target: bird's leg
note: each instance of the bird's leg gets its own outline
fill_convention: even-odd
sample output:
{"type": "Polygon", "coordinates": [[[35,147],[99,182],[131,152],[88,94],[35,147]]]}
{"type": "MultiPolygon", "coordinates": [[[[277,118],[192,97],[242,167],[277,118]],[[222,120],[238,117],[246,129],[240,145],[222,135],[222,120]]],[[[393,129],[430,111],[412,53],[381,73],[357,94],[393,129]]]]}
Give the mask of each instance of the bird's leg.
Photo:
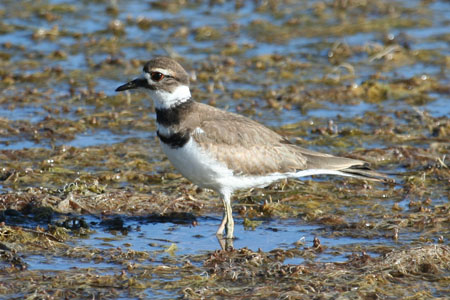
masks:
{"type": "Polygon", "coordinates": [[[230,199],[231,193],[221,193],[221,199],[223,203],[225,212],[221,223],[216,233],[217,237],[222,237],[224,232],[225,229],[226,231],[226,237],[227,239],[231,239],[233,238],[234,226],[234,220],[233,220],[231,204],[230,199]]]}
{"type": "Polygon", "coordinates": [[[220,236],[217,236],[218,241],[221,248],[221,249],[226,251],[231,250],[234,248],[233,243],[233,239],[224,238],[220,236]]]}
{"type": "Polygon", "coordinates": [[[233,236],[234,228],[234,222],[232,214],[232,209],[230,201],[229,202],[229,198],[228,201],[225,201],[225,207],[226,205],[225,214],[227,215],[226,232],[227,233],[226,236],[227,239],[231,239],[235,236],[233,236]]]}
{"type": "Polygon", "coordinates": [[[227,215],[228,214],[224,213],[222,221],[216,233],[217,236],[223,236],[223,231],[224,233],[225,226],[227,222],[227,215]]]}

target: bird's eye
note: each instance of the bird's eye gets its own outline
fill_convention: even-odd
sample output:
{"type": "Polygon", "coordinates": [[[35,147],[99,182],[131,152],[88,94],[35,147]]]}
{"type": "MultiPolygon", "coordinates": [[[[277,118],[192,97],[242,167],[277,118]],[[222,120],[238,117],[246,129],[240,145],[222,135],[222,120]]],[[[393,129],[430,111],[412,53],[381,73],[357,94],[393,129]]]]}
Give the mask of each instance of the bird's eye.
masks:
{"type": "Polygon", "coordinates": [[[164,78],[164,75],[162,73],[158,72],[151,72],[150,74],[152,81],[157,82],[158,82],[164,78]]]}

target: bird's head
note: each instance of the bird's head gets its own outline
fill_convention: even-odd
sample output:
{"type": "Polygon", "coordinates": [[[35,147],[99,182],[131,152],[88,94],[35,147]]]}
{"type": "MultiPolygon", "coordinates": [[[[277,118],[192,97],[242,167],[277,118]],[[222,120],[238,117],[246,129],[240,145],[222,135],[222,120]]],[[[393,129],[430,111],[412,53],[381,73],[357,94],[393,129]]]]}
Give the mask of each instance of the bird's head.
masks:
{"type": "Polygon", "coordinates": [[[166,109],[188,100],[191,96],[189,86],[189,76],[182,66],[179,63],[172,59],[167,57],[156,57],[144,64],[143,75],[127,83],[116,88],[116,91],[122,91],[139,88],[145,89],[149,92],[151,97],[155,102],[155,106],[160,109],[166,109]]]}

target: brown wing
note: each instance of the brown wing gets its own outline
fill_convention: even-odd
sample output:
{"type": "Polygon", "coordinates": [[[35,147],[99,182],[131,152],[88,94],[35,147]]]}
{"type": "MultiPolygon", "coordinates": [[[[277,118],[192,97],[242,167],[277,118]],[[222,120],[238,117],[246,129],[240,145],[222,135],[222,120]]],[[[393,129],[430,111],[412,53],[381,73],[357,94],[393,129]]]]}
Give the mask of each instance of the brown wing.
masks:
{"type": "Polygon", "coordinates": [[[198,103],[198,107],[196,110],[199,114],[196,124],[185,124],[194,129],[193,137],[200,146],[207,151],[214,154],[218,160],[224,163],[230,168],[235,170],[235,174],[259,175],[277,172],[293,172],[297,170],[303,170],[306,166],[306,159],[280,135],[266,127],[252,120],[242,116],[228,112],[222,111],[209,106],[198,103]],[[199,127],[202,130],[194,130],[199,127]]]}
{"type": "Polygon", "coordinates": [[[339,157],[306,149],[290,143],[285,138],[268,128],[246,117],[214,108],[198,102],[195,111],[199,112],[197,116],[187,121],[185,125],[193,131],[193,137],[202,148],[216,156],[218,160],[224,163],[231,169],[235,170],[235,174],[258,175],[268,174],[277,172],[282,173],[299,171],[307,169],[317,169],[339,171],[350,176],[374,180],[389,181],[385,175],[371,170],[367,162],[343,157],[339,157]],[[194,130],[198,127],[202,130],[194,130]]]}

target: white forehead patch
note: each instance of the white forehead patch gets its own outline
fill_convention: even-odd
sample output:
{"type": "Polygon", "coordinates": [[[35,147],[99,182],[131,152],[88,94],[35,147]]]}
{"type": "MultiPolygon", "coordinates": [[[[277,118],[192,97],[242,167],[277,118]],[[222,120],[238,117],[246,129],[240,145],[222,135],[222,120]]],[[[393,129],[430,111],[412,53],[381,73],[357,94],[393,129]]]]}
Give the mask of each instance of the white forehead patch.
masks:
{"type": "Polygon", "coordinates": [[[143,78],[145,78],[147,80],[148,84],[150,84],[154,81],[152,80],[151,79],[151,75],[149,73],[145,72],[143,72],[143,76],[142,74],[143,78]]]}

